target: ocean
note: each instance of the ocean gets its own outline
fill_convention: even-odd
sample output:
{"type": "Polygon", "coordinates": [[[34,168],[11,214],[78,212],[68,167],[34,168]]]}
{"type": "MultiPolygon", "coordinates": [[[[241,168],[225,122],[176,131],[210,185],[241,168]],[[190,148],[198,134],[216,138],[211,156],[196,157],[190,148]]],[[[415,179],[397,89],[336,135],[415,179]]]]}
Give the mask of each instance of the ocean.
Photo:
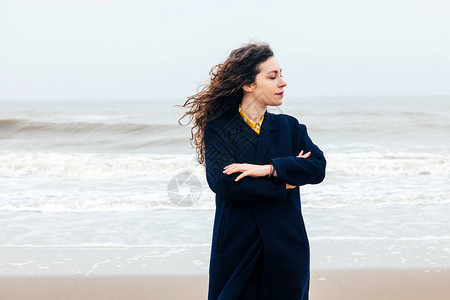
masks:
{"type": "MultiPolygon", "coordinates": [[[[191,125],[179,126],[178,120],[186,110],[175,106],[183,104],[185,99],[162,99],[0,101],[0,108],[0,270],[0,275],[84,274],[207,273],[215,207],[214,196],[206,181],[204,166],[199,164],[189,140],[191,125]]],[[[396,267],[401,268],[433,268],[450,266],[450,155],[450,96],[368,97],[293,97],[286,95],[280,107],[268,107],[269,112],[290,114],[307,126],[310,137],[323,151],[327,161],[326,179],[320,184],[301,186],[302,210],[311,246],[311,269],[396,267]]],[[[184,118],[181,123],[186,124],[190,118],[184,118]]]]}

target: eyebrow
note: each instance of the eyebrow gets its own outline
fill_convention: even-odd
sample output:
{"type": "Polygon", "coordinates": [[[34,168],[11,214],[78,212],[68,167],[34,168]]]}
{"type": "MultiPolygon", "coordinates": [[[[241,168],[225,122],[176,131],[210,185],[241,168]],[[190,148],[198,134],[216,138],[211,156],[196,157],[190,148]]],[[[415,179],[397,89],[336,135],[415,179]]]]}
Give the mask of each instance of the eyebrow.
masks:
{"type": "MultiPolygon", "coordinates": [[[[273,73],[278,73],[278,71],[276,70],[274,70],[267,73],[267,74],[272,73],[275,72],[273,73]]],[[[280,69],[280,74],[282,70],[283,69],[280,69]]]]}

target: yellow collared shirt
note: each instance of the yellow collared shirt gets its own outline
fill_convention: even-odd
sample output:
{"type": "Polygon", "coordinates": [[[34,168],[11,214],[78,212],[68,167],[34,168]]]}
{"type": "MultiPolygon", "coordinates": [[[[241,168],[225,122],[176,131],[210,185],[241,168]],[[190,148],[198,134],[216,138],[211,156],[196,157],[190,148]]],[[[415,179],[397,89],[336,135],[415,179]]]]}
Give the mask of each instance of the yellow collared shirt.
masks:
{"type": "Polygon", "coordinates": [[[241,116],[242,116],[244,120],[253,130],[259,134],[260,133],[260,129],[264,118],[264,114],[262,117],[260,121],[258,122],[254,122],[251,120],[246,116],[241,108],[241,105],[239,105],[239,112],[241,116]]]}

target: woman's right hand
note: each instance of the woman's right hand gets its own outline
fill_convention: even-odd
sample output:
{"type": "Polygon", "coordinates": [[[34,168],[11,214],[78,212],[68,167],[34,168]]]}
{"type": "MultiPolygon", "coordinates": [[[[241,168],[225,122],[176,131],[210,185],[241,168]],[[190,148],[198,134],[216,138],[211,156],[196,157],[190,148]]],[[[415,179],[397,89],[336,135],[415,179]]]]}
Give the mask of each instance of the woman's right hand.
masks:
{"type": "MultiPolygon", "coordinates": [[[[297,157],[301,157],[305,158],[309,157],[309,156],[311,153],[311,151],[308,152],[303,155],[303,151],[302,149],[297,157]]],[[[297,186],[290,185],[286,183],[286,189],[292,189],[296,187],[297,186]]]]}

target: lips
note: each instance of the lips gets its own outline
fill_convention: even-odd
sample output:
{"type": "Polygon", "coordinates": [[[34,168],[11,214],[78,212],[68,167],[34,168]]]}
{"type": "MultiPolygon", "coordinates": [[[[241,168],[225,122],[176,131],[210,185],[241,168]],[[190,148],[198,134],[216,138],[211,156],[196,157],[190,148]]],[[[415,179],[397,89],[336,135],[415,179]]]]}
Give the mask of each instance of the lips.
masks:
{"type": "Polygon", "coordinates": [[[284,90],[283,92],[278,93],[275,95],[283,95],[284,94],[284,90]]]}

